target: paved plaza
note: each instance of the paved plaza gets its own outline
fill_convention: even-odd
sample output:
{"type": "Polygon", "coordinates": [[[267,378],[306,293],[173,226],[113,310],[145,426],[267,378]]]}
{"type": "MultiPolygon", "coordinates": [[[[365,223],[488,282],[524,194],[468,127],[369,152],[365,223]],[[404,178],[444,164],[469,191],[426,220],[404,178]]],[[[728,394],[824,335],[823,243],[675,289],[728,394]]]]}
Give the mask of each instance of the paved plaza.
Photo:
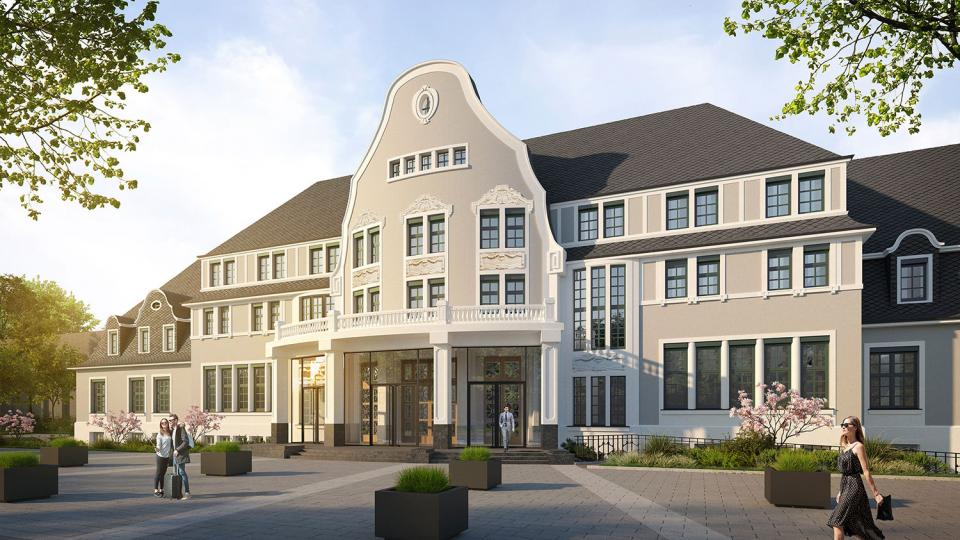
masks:
{"type": "MultiPolygon", "coordinates": [[[[111,538],[153,537],[160,538],[373,538],[374,490],[390,486],[394,476],[404,465],[393,464],[254,458],[254,473],[239,477],[205,477],[199,474],[199,456],[188,466],[193,499],[181,502],[152,496],[153,455],[91,452],[89,466],[60,470],[60,494],[51,499],[0,505],[0,538],[47,538],[56,537],[111,538]]],[[[470,491],[470,528],[460,538],[496,538],[500,539],[609,538],[831,538],[824,524],[830,511],[773,507],[763,499],[761,474],[630,469],[626,470],[544,465],[505,465],[502,487],[489,492],[470,491]]],[[[880,489],[895,495],[895,521],[880,524],[888,538],[939,539],[956,537],[960,522],[954,499],[960,491],[960,480],[879,478],[880,489]]],[[[833,477],[836,490],[840,477],[833,477]]]]}

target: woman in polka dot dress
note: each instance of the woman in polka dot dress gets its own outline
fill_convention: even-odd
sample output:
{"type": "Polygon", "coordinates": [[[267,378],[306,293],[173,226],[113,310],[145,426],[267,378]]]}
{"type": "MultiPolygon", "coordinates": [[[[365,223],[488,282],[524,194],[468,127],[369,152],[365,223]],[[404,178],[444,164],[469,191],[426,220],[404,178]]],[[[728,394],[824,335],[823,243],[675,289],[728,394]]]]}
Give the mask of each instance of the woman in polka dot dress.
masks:
{"type": "Polygon", "coordinates": [[[860,475],[864,475],[877,503],[882,502],[882,497],[874,482],[868,467],[868,462],[864,447],[864,437],[861,423],[858,417],[848,417],[841,423],[842,433],[840,441],[842,449],[838,459],[838,466],[842,474],[840,491],[837,496],[837,505],[826,524],[833,529],[833,539],[840,540],[846,535],[871,540],[884,538],[883,533],[874,523],[863,482],[860,475]]]}

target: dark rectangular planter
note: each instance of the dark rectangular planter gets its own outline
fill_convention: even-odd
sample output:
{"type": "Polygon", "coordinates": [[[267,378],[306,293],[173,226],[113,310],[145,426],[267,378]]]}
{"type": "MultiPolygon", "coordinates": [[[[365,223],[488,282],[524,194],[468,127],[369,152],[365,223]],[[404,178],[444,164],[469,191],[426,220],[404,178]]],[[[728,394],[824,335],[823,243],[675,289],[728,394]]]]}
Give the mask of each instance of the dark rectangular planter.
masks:
{"type": "Polygon", "coordinates": [[[778,471],[768,467],[764,473],[764,494],[767,501],[777,506],[788,506],[830,509],[830,472],[806,472],[778,471]]]}
{"type": "Polygon", "coordinates": [[[438,493],[422,493],[400,492],[392,488],[375,491],[375,536],[391,539],[404,540],[441,540],[454,537],[468,528],[468,488],[457,486],[438,493]]]}
{"type": "Polygon", "coordinates": [[[4,468],[0,469],[0,501],[5,502],[45,498],[58,494],[58,467],[54,465],[37,465],[22,467],[4,468]]]}
{"type": "Polygon", "coordinates": [[[449,468],[450,484],[477,490],[487,490],[497,486],[501,483],[501,461],[497,459],[491,459],[487,461],[463,461],[455,458],[450,461],[449,468]]]}
{"type": "Polygon", "coordinates": [[[201,473],[205,475],[220,476],[229,476],[245,474],[252,471],[252,451],[248,450],[242,450],[233,452],[201,452],[201,473]]]}
{"type": "Polygon", "coordinates": [[[40,449],[40,463],[48,465],[56,465],[60,467],[67,467],[82,466],[88,464],[88,448],[84,446],[80,447],[63,447],[59,448],[51,447],[45,447],[40,449]]]}

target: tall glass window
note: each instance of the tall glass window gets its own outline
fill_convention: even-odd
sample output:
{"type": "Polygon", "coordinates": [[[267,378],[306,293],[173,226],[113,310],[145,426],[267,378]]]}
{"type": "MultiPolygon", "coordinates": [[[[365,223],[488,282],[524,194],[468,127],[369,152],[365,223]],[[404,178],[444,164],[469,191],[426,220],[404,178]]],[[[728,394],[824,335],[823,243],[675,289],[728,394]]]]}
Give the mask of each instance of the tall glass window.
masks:
{"type": "Polygon", "coordinates": [[[612,203],[605,203],[603,207],[604,211],[604,238],[624,236],[624,203],[621,201],[612,203]]]}
{"type": "Polygon", "coordinates": [[[257,257],[258,267],[258,280],[261,281],[270,280],[270,259],[268,255],[263,255],[257,257]]]}
{"type": "Polygon", "coordinates": [[[154,394],[154,413],[170,413],[170,378],[153,378],[154,394]]]}
{"type": "Polygon", "coordinates": [[[480,276],[480,303],[483,305],[494,305],[499,304],[499,275],[493,275],[491,276],[480,276]]]}
{"type": "Polygon", "coordinates": [[[598,210],[596,206],[590,206],[588,207],[581,207],[578,212],[579,232],[579,241],[594,240],[598,238],[598,210]]]}
{"type": "Polygon", "coordinates": [[[791,288],[791,249],[783,249],[781,250],[770,250],[768,253],[768,290],[783,290],[791,288]]]}
{"type": "Polygon", "coordinates": [[[822,211],[824,208],[824,175],[823,171],[812,173],[806,173],[799,175],[798,182],[798,212],[802,214],[806,213],[822,211]]]}
{"type": "Polygon", "coordinates": [[[523,248],[525,245],[525,209],[506,209],[505,214],[506,242],[506,248],[523,248]]]}
{"type": "Polygon", "coordinates": [[[685,192],[684,194],[671,195],[667,197],[666,201],[667,209],[667,230],[679,229],[688,227],[688,196],[685,192]]]}
{"type": "Polygon", "coordinates": [[[232,397],[233,392],[232,367],[228,366],[220,367],[221,387],[220,398],[220,410],[228,412],[232,411],[233,403],[232,397]]]}
{"type": "Polygon", "coordinates": [[[430,216],[429,220],[430,230],[430,253],[440,253],[445,251],[445,218],[442,214],[435,216],[430,216]]]}
{"type": "Polygon", "coordinates": [[[339,244],[333,244],[327,246],[327,255],[326,264],[327,262],[326,271],[328,272],[332,272],[336,265],[339,255],[339,244]]]}
{"type": "Polygon", "coordinates": [[[218,317],[219,325],[219,334],[224,335],[230,333],[230,306],[220,306],[219,309],[219,319],[218,317]]]}
{"type": "Polygon", "coordinates": [[[482,210],[480,214],[480,249],[494,249],[499,248],[499,210],[482,210]]]}
{"type": "Polygon", "coordinates": [[[698,296],[710,296],[719,294],[720,261],[718,256],[705,257],[698,258],[697,264],[698,296]]]}
{"type": "Polygon", "coordinates": [[[789,389],[791,386],[790,370],[791,344],[788,340],[783,342],[764,342],[764,383],[770,386],[775,382],[779,382],[785,385],[789,389]]]}
{"type": "Polygon", "coordinates": [[[785,216],[790,214],[790,177],[773,179],[767,181],[766,186],[766,217],[772,217],[785,216]]]}
{"type": "Polygon", "coordinates": [[[209,308],[203,310],[203,335],[208,336],[214,334],[214,310],[209,308]]]}
{"type": "Polygon", "coordinates": [[[751,342],[731,343],[729,349],[729,389],[730,407],[739,406],[738,395],[741,390],[747,393],[750,400],[754,399],[755,377],[755,344],[751,342]]]}
{"type": "Polygon", "coordinates": [[[105,381],[101,380],[91,381],[90,414],[105,414],[105,381]]]}
{"type": "Polygon", "coordinates": [[[234,285],[236,278],[236,262],[232,260],[224,262],[224,285],[234,285]]]}
{"type": "Polygon", "coordinates": [[[586,426],[586,377],[573,377],[573,426],[586,426]]]}
{"type": "Polygon", "coordinates": [[[664,400],[664,409],[669,410],[688,409],[687,360],[687,347],[685,343],[677,346],[667,346],[664,350],[664,388],[663,392],[664,400]]]}
{"type": "Polygon", "coordinates": [[[525,293],[525,275],[505,275],[505,304],[526,304],[525,293]]]}
{"type": "Polygon", "coordinates": [[[578,269],[573,272],[573,327],[574,350],[585,350],[587,346],[586,307],[586,269],[578,269]]]}
{"type": "Polygon", "coordinates": [[[209,268],[210,272],[210,281],[209,285],[212,287],[216,287],[221,285],[221,265],[218,261],[210,264],[209,268]]]}
{"type": "Polygon", "coordinates": [[[210,412],[216,412],[216,370],[213,368],[204,368],[204,410],[210,412]]]}
{"type": "Polygon", "coordinates": [[[273,301],[269,303],[269,309],[268,330],[275,330],[280,319],[280,301],[273,301]]]}
{"type": "Polygon", "coordinates": [[[710,345],[697,345],[696,350],[696,409],[721,409],[720,345],[710,345]]]}
{"type": "Polygon", "coordinates": [[[423,308],[423,281],[413,281],[408,283],[408,308],[412,309],[423,308]]]}
{"type": "Polygon", "coordinates": [[[245,366],[241,367],[238,366],[236,370],[237,374],[237,405],[238,411],[249,411],[249,374],[248,367],[245,366]]]}
{"type": "Polygon", "coordinates": [[[421,255],[423,252],[423,220],[418,218],[419,219],[411,219],[407,221],[408,243],[407,255],[412,256],[421,255]]]}
{"type": "Polygon", "coordinates": [[[364,313],[364,293],[361,289],[361,291],[355,291],[353,294],[353,313],[364,313]]]}
{"type": "Polygon", "coordinates": [[[919,409],[918,391],[919,363],[918,349],[914,347],[901,347],[895,348],[870,349],[870,409],[919,409]]]}
{"type": "Polygon", "coordinates": [[[353,241],[353,267],[356,268],[364,265],[364,237],[363,232],[354,236],[353,241]]]}
{"type": "Polygon", "coordinates": [[[714,225],[718,223],[718,189],[710,189],[696,192],[695,199],[696,226],[714,225]]]}
{"type": "Polygon", "coordinates": [[[614,265],[610,267],[610,349],[621,349],[625,347],[626,322],[625,295],[625,265],[614,265]]]}
{"type": "Polygon", "coordinates": [[[145,382],[143,378],[129,379],[129,411],[131,412],[140,414],[145,413],[145,382]]]}
{"type": "Polygon", "coordinates": [[[163,331],[163,352],[170,352],[174,351],[176,347],[175,338],[175,328],[174,324],[169,326],[164,326],[163,331]]]}
{"type": "Polygon", "coordinates": [[[445,281],[442,279],[429,280],[429,285],[430,289],[429,294],[429,299],[430,307],[437,307],[439,300],[446,298],[445,297],[445,281]]]}
{"type": "Polygon", "coordinates": [[[264,327],[264,311],[263,304],[253,304],[252,307],[252,329],[256,332],[263,331],[264,327]]]}
{"type": "Polygon", "coordinates": [[[666,298],[682,298],[687,296],[687,259],[674,260],[666,261],[665,265],[666,279],[666,298]]]}
{"type": "Polygon", "coordinates": [[[369,312],[376,312],[380,311],[380,288],[373,288],[368,291],[369,303],[369,312]]]}
{"type": "Polygon", "coordinates": [[[610,376],[610,426],[626,426],[626,376],[610,376]]]}
{"type": "Polygon", "coordinates": [[[828,270],[829,246],[823,245],[816,246],[806,246],[804,249],[804,288],[825,287],[829,285],[828,270]]]}
{"type": "Polygon", "coordinates": [[[275,279],[286,278],[286,258],[284,253],[278,253],[273,255],[273,278],[275,279]]]}
{"type": "Polygon", "coordinates": [[[600,376],[591,377],[591,426],[606,426],[606,377],[600,376]]]}
{"type": "Polygon", "coordinates": [[[606,291],[605,267],[595,267],[591,269],[591,327],[592,349],[602,349],[606,347],[606,303],[605,299],[606,291]]]}
{"type": "Polygon", "coordinates": [[[253,366],[254,390],[254,412],[262,412],[266,410],[265,393],[266,388],[265,371],[265,366],[253,366]]]}
{"type": "Polygon", "coordinates": [[[805,338],[801,340],[800,354],[801,366],[801,396],[808,398],[828,398],[829,364],[829,338],[824,337],[820,338],[805,338]]]}

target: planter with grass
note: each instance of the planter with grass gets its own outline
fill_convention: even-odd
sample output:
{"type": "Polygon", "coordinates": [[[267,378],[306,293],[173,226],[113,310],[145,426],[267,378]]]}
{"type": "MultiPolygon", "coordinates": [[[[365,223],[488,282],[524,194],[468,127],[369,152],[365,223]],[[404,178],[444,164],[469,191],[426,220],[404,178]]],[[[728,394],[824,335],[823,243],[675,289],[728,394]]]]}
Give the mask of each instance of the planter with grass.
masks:
{"type": "Polygon", "coordinates": [[[422,466],[405,469],[399,473],[395,487],[376,491],[375,496],[375,536],[393,539],[418,539],[435,540],[451,538],[468,529],[468,488],[461,486],[451,486],[447,475],[442,469],[422,466]]]}
{"type": "Polygon", "coordinates": [[[780,452],[772,466],[765,469],[764,478],[764,495],[767,501],[777,506],[787,506],[817,508],[829,508],[831,503],[830,486],[830,473],[824,470],[814,454],[800,450],[788,450],[780,452]]]}
{"type": "Polygon", "coordinates": [[[200,449],[201,461],[201,474],[215,476],[230,476],[246,474],[252,471],[252,450],[241,450],[239,444],[234,442],[220,442],[200,449]]]}
{"type": "Polygon", "coordinates": [[[47,498],[58,493],[58,467],[54,465],[48,465],[40,464],[37,455],[31,452],[13,452],[0,454],[0,502],[11,502],[34,499],[47,498]]]}
{"type": "Polygon", "coordinates": [[[497,459],[491,459],[491,453],[487,447],[467,447],[460,453],[459,458],[450,461],[449,468],[450,484],[456,486],[463,486],[469,489],[488,490],[501,484],[502,472],[501,461],[497,459]]]}
{"type": "Polygon", "coordinates": [[[72,438],[51,439],[49,447],[40,448],[40,463],[47,465],[55,465],[59,467],[67,467],[82,466],[88,464],[88,449],[87,444],[72,438]]]}

